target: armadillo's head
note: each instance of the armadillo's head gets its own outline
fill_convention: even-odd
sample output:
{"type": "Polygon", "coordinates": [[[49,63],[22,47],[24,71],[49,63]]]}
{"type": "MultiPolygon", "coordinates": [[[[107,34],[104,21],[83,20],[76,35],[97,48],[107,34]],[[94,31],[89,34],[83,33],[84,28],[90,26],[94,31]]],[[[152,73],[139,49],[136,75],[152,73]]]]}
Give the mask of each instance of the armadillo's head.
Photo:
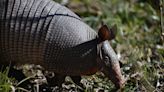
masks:
{"type": "Polygon", "coordinates": [[[99,29],[99,33],[98,33],[100,41],[99,42],[99,51],[100,61],[102,64],[102,72],[114,83],[117,88],[122,88],[124,83],[124,81],[123,77],[121,73],[119,62],[119,61],[116,54],[110,45],[108,41],[109,40],[113,39],[115,37],[115,33],[112,31],[114,30],[108,29],[109,28],[105,25],[104,25],[99,29]]]}

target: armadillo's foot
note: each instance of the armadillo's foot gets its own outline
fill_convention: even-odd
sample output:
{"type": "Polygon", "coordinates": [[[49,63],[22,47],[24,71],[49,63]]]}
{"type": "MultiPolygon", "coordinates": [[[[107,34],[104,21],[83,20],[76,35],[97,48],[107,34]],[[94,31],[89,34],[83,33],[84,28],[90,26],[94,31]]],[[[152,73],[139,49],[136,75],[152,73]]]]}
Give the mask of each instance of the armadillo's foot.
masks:
{"type": "Polygon", "coordinates": [[[49,86],[59,86],[57,87],[62,88],[62,84],[66,81],[65,80],[66,75],[57,74],[57,73],[48,72],[44,75],[46,75],[47,83],[48,81],[49,86]]]}

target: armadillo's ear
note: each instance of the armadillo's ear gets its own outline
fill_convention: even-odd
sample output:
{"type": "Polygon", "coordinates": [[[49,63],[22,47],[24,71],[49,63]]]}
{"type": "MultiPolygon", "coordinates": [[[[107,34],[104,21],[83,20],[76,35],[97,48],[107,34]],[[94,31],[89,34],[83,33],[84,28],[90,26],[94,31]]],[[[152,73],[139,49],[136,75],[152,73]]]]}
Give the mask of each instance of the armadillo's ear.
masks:
{"type": "Polygon", "coordinates": [[[111,40],[115,38],[116,33],[117,29],[116,30],[116,26],[115,24],[112,28],[108,28],[107,25],[102,25],[98,32],[98,37],[99,35],[100,42],[107,40],[111,40]]]}

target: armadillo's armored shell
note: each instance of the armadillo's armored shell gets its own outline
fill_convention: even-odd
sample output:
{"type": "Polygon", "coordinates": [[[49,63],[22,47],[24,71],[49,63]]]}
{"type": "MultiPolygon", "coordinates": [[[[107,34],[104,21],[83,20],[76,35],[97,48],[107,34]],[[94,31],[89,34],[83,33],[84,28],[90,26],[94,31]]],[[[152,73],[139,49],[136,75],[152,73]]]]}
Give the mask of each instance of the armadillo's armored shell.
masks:
{"type": "Polygon", "coordinates": [[[97,41],[95,40],[97,35],[91,28],[81,21],[81,19],[76,15],[65,7],[60,5],[56,3],[51,0],[0,0],[0,52],[6,57],[7,61],[11,61],[15,63],[19,63],[21,64],[26,63],[30,63],[41,64],[51,70],[62,73],[75,74],[75,75],[79,73],[88,70],[86,69],[96,65],[97,46],[96,48],[97,41]]]}

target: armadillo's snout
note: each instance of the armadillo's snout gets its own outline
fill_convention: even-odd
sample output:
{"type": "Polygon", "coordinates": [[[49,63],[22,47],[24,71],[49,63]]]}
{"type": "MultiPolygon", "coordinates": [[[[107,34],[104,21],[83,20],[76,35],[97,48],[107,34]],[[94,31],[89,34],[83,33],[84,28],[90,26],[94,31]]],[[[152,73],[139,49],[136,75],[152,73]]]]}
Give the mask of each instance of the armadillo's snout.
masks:
{"type": "Polygon", "coordinates": [[[124,84],[125,81],[121,73],[120,64],[119,66],[119,61],[116,54],[110,45],[108,41],[104,41],[103,43],[102,41],[101,52],[101,58],[104,63],[103,69],[103,73],[114,83],[117,88],[122,88],[124,84]]]}
{"type": "Polygon", "coordinates": [[[119,66],[119,61],[116,54],[113,49],[110,45],[108,41],[109,40],[111,40],[115,38],[116,32],[118,30],[113,30],[116,28],[112,29],[114,28],[109,28],[105,25],[103,25],[99,30],[98,34],[99,38],[99,43],[101,44],[100,48],[101,46],[100,53],[100,57],[102,61],[103,65],[103,73],[115,84],[116,88],[122,88],[124,84],[125,81],[121,73],[120,64],[119,66]]]}
{"type": "Polygon", "coordinates": [[[121,72],[120,68],[119,63],[114,63],[116,64],[112,64],[111,67],[107,67],[103,69],[103,73],[114,83],[116,88],[123,88],[125,81],[121,73],[121,72]]]}

